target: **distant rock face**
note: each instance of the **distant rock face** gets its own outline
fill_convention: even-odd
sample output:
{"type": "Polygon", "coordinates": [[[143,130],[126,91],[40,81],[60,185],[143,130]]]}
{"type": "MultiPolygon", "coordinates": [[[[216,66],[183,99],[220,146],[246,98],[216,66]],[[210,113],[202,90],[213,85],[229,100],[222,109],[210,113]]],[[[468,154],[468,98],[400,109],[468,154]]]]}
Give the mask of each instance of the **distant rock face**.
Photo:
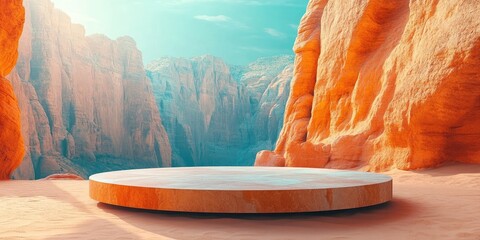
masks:
{"type": "Polygon", "coordinates": [[[262,59],[245,67],[231,67],[219,58],[208,56],[204,56],[192,59],[170,58],[162,58],[147,65],[146,69],[151,80],[164,125],[168,133],[172,146],[174,166],[213,165],[250,165],[254,163],[255,154],[258,150],[272,147],[280,129],[284,103],[287,99],[292,70],[291,64],[293,59],[289,57],[262,59]]]}
{"type": "Polygon", "coordinates": [[[250,106],[253,121],[249,123],[251,132],[253,130],[254,142],[266,142],[267,146],[273,147],[278,137],[281,128],[282,128],[284,112],[286,103],[290,89],[290,85],[293,74],[293,56],[287,55],[285,56],[260,58],[239,71],[236,78],[240,79],[240,83],[245,86],[250,106]]]}
{"type": "Polygon", "coordinates": [[[16,97],[9,81],[5,77],[13,68],[17,59],[17,53],[18,42],[22,31],[25,18],[25,11],[21,0],[12,0],[8,1],[0,1],[0,93],[0,180],[4,180],[9,179],[12,172],[21,162],[24,154],[24,146],[21,134],[20,119],[20,113],[16,97]]]}
{"type": "Polygon", "coordinates": [[[122,168],[171,166],[171,152],[168,137],[162,125],[149,80],[146,76],[142,61],[141,53],[136,47],[134,40],[126,36],[113,41],[104,36],[98,35],[85,37],[83,25],[71,24],[70,18],[64,13],[54,8],[50,0],[25,0],[27,15],[24,33],[21,40],[19,59],[15,70],[10,77],[20,102],[23,131],[28,151],[24,162],[14,175],[17,178],[42,178],[55,173],[73,173],[85,177],[91,173],[122,168]]]}
{"type": "Polygon", "coordinates": [[[448,161],[480,163],[480,70],[480,4],[476,1],[388,1],[384,0],[342,1],[311,0],[299,28],[299,34],[294,48],[296,55],[293,83],[286,109],[284,125],[274,152],[264,151],[257,155],[256,165],[299,166],[338,168],[363,167],[368,170],[385,170],[390,168],[413,169],[435,166],[448,161]]]}

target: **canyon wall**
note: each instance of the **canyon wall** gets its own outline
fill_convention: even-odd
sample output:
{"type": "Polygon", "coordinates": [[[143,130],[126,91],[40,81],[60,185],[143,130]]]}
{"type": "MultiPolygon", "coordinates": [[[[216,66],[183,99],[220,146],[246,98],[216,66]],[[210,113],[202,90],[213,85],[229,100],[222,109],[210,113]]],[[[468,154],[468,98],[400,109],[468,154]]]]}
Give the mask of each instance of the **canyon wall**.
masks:
{"type": "Polygon", "coordinates": [[[284,107],[288,94],[288,86],[292,77],[292,57],[286,56],[263,59],[257,61],[246,66],[229,66],[221,59],[211,56],[204,56],[191,59],[173,58],[162,58],[147,65],[147,73],[151,79],[155,95],[162,119],[172,145],[172,161],[174,166],[231,165],[252,165],[255,159],[255,154],[259,149],[272,148],[280,130],[284,107]]]}
{"type": "Polygon", "coordinates": [[[283,117],[286,103],[290,89],[290,85],[293,74],[293,56],[285,55],[286,56],[268,57],[260,58],[244,67],[237,67],[233,77],[239,80],[242,86],[245,86],[251,111],[252,118],[247,119],[247,124],[253,138],[251,141],[255,143],[257,151],[263,145],[272,150],[283,124],[283,117]]]}
{"type": "Polygon", "coordinates": [[[16,97],[10,83],[5,77],[12,69],[15,65],[18,53],[17,49],[19,40],[21,35],[25,18],[25,11],[21,0],[13,0],[9,1],[0,1],[0,93],[0,180],[4,180],[9,179],[12,172],[21,162],[24,154],[24,146],[21,131],[20,113],[16,97]]]}
{"type": "Polygon", "coordinates": [[[262,151],[257,154],[256,165],[295,166],[342,168],[362,167],[366,170],[379,171],[391,168],[412,169],[431,167],[450,161],[480,163],[480,60],[480,2],[467,0],[396,1],[378,0],[344,1],[310,0],[306,13],[301,21],[294,49],[296,56],[293,82],[285,113],[284,126],[274,151],[262,151]]]}
{"type": "Polygon", "coordinates": [[[28,151],[22,164],[15,173],[13,177],[24,179],[42,178],[55,173],[74,173],[84,177],[96,172],[126,168],[171,166],[171,151],[168,137],[162,125],[151,87],[143,66],[141,52],[137,49],[135,41],[129,37],[123,37],[113,40],[101,35],[86,36],[83,26],[71,23],[70,18],[64,13],[54,8],[50,0],[25,0],[26,14],[25,29],[20,42],[19,57],[16,67],[9,77],[19,99],[22,116],[22,129],[28,151]]]}

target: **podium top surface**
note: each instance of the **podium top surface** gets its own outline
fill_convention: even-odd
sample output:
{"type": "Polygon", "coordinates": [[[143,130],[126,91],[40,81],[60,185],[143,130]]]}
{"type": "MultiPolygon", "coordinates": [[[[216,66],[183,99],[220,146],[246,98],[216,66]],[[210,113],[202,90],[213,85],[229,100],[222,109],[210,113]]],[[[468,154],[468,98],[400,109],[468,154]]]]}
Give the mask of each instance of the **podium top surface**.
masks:
{"type": "Polygon", "coordinates": [[[182,167],[180,168],[158,168],[129,170],[101,173],[90,176],[90,180],[110,184],[137,187],[164,189],[199,190],[242,191],[251,191],[260,190],[264,191],[273,190],[295,190],[318,189],[344,188],[378,184],[392,181],[391,177],[386,175],[366,172],[335,170],[330,169],[308,168],[268,167],[182,167]]]}

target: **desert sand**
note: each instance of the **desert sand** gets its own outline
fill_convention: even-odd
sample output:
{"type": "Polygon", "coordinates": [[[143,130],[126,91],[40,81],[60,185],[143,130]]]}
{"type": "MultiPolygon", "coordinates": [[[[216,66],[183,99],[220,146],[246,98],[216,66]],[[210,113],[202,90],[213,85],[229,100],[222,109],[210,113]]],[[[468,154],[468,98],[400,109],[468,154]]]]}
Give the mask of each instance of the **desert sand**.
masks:
{"type": "Polygon", "coordinates": [[[198,214],[147,211],[130,209],[101,204],[88,197],[88,181],[65,180],[35,181],[0,181],[0,206],[1,212],[0,239],[480,239],[480,165],[456,164],[433,169],[410,172],[398,170],[387,172],[394,180],[394,199],[390,202],[382,205],[360,209],[328,212],[295,214],[246,215],[198,214]]]}

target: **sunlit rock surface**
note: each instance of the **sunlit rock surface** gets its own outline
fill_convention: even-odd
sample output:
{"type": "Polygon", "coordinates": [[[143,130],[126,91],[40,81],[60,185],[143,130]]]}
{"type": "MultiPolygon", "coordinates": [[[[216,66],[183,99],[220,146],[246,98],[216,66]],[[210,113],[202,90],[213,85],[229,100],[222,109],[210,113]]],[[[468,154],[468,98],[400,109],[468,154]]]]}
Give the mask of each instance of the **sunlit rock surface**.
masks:
{"type": "Polygon", "coordinates": [[[18,178],[42,178],[55,173],[73,173],[84,177],[95,172],[125,168],[171,166],[171,150],[167,135],[162,125],[149,80],[146,76],[142,61],[141,52],[137,49],[135,41],[129,37],[123,37],[113,40],[101,35],[86,36],[83,26],[71,23],[70,18],[64,13],[53,8],[53,4],[48,0],[25,0],[27,14],[24,33],[21,40],[19,59],[16,68],[9,77],[19,98],[25,142],[28,149],[25,160],[14,176],[18,178]]]}
{"type": "Polygon", "coordinates": [[[274,152],[265,151],[258,154],[257,165],[274,165],[340,168],[363,167],[367,170],[385,170],[390,168],[413,169],[436,166],[447,161],[480,163],[480,50],[480,3],[476,1],[388,1],[384,0],[340,1],[311,0],[300,24],[298,36],[294,48],[296,55],[293,83],[286,109],[284,125],[274,152]]]}
{"type": "Polygon", "coordinates": [[[284,56],[260,59],[246,66],[229,66],[221,59],[211,56],[203,56],[192,59],[172,58],[163,58],[146,65],[147,72],[152,81],[153,90],[159,107],[162,119],[172,145],[172,161],[174,166],[211,165],[252,165],[255,159],[256,152],[260,149],[272,149],[281,127],[284,106],[288,96],[289,86],[292,76],[292,57],[284,56]]]}
{"type": "Polygon", "coordinates": [[[22,31],[25,18],[25,11],[21,0],[12,0],[8,1],[0,1],[0,180],[9,179],[12,172],[21,162],[24,154],[24,146],[21,134],[21,128],[20,113],[16,97],[10,83],[5,77],[13,68],[17,59],[17,53],[18,42],[22,31]]]}

